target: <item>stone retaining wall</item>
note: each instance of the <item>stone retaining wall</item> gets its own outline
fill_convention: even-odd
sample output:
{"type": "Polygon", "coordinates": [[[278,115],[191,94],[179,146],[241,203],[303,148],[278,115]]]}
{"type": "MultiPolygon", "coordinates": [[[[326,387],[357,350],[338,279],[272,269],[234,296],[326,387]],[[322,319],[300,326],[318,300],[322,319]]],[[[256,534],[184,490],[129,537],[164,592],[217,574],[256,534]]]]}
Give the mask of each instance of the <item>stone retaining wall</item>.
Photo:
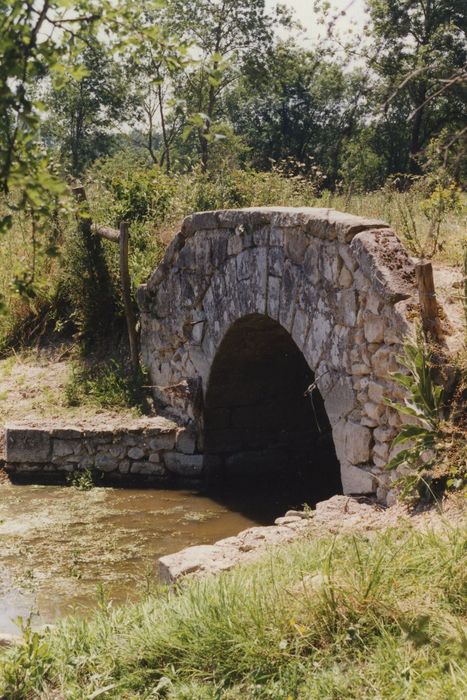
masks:
{"type": "Polygon", "coordinates": [[[198,479],[202,469],[202,455],[196,453],[196,438],[190,430],[164,418],[159,417],[152,419],[142,419],[130,421],[124,424],[116,422],[99,426],[87,424],[62,425],[42,423],[27,424],[11,424],[6,426],[4,454],[5,468],[12,476],[33,478],[46,475],[50,479],[61,479],[69,473],[86,469],[94,470],[110,481],[126,479],[139,480],[175,485],[198,479]]]}

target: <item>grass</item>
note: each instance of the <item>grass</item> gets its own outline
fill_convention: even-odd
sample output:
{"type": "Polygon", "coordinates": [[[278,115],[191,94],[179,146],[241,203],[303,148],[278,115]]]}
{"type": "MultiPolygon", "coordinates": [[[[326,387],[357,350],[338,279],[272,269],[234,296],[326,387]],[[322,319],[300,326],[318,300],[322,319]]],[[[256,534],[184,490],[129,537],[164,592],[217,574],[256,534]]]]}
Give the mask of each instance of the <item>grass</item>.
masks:
{"type": "Polygon", "coordinates": [[[87,405],[103,409],[133,409],[136,415],[140,415],[145,406],[144,392],[140,388],[144,380],[144,376],[133,377],[129,375],[128,369],[114,359],[105,362],[86,364],[76,361],[72,366],[70,376],[65,386],[65,402],[68,407],[75,407],[87,405]]]}
{"type": "MultiPolygon", "coordinates": [[[[430,221],[424,214],[422,210],[422,197],[416,198],[409,192],[389,193],[383,189],[363,194],[325,194],[325,200],[330,207],[360,216],[380,219],[387,222],[410,250],[410,244],[406,234],[407,218],[411,219],[417,233],[417,238],[422,248],[427,239],[430,229],[430,221]]],[[[463,246],[466,242],[467,208],[467,195],[463,194],[460,198],[460,208],[456,211],[447,212],[440,230],[440,248],[434,257],[434,262],[452,266],[461,266],[463,257],[463,246]]]]}
{"type": "Polygon", "coordinates": [[[67,619],[33,645],[27,635],[24,645],[4,655],[1,691],[10,700],[21,698],[113,699],[234,700],[393,699],[456,700],[467,693],[465,614],[467,573],[465,526],[444,523],[440,530],[420,532],[406,526],[371,535],[315,537],[276,549],[257,563],[214,578],[183,583],[177,591],[162,590],[138,604],[114,609],[104,602],[99,613],[85,619],[67,619]]]}

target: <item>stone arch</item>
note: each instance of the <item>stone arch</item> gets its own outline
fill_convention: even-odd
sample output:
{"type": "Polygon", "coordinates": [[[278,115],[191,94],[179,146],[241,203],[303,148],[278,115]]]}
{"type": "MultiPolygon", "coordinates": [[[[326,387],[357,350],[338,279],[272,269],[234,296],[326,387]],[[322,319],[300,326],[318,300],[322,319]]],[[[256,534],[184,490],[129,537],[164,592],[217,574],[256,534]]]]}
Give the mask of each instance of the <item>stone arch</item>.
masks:
{"type": "Polygon", "coordinates": [[[298,503],[322,500],[342,491],[339,467],[329,422],[321,395],[315,390],[310,398],[307,391],[314,381],[314,375],[300,350],[282,325],[266,315],[250,314],[235,321],[222,339],[210,372],[203,415],[203,449],[210,482],[228,484],[234,481],[249,482],[267,488],[271,480],[279,480],[282,489],[293,486],[290,490],[299,498],[298,503]]]}
{"type": "Polygon", "coordinates": [[[290,335],[313,373],[329,419],[340,466],[344,493],[377,493],[383,499],[391,485],[384,467],[399,418],[384,402],[384,397],[397,395],[390,375],[405,335],[410,329],[407,312],[414,293],[414,267],[396,235],[383,222],[368,220],[327,209],[260,208],[199,213],[188,217],[147,284],[138,290],[142,329],[142,352],[151,376],[156,397],[172,415],[191,425],[198,436],[198,450],[202,452],[202,414],[211,368],[222,341],[234,323],[247,316],[266,317],[279,324],[290,335]]]}

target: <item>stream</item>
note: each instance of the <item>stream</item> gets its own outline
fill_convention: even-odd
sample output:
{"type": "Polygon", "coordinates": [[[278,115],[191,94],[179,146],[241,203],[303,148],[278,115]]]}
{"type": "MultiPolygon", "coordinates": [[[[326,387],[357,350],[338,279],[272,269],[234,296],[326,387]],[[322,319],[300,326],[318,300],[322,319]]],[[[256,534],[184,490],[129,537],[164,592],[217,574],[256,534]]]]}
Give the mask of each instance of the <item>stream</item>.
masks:
{"type": "Polygon", "coordinates": [[[33,627],[53,622],[68,614],[84,614],[104,600],[116,604],[138,600],[157,583],[157,558],[194,544],[211,543],[257,524],[270,524],[290,506],[301,503],[277,488],[273,493],[244,489],[216,495],[204,495],[189,491],[100,487],[85,491],[63,486],[15,485],[0,485],[0,633],[18,633],[17,618],[32,615],[33,627]]]}

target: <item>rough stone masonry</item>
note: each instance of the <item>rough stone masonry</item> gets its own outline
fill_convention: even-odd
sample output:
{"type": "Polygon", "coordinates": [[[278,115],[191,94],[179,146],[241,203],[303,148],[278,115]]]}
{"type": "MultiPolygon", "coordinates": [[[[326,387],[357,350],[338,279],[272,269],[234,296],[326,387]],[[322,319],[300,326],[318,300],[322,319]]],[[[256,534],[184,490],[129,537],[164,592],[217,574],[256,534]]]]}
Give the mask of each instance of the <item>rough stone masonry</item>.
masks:
{"type": "MultiPolygon", "coordinates": [[[[416,304],[413,263],[395,233],[385,223],[318,208],[252,208],[198,213],[188,217],[167,250],[163,260],[146,284],[137,290],[141,314],[143,356],[150,373],[155,396],[170,417],[188,426],[197,436],[196,450],[184,467],[191,476],[202,475],[207,456],[200,460],[204,446],[204,410],[214,363],[230,331],[247,318],[249,335],[266,321],[288,335],[303,356],[317,384],[331,428],[345,494],[376,493],[381,500],[392,501],[391,482],[396,476],[384,471],[389,455],[391,442],[401,424],[399,415],[384,400],[400,398],[400,390],[391,379],[404,338],[411,330],[410,316],[416,304]]],[[[231,432],[235,407],[230,406],[226,424],[231,432]]],[[[241,333],[237,350],[242,351],[241,333]]],[[[217,412],[221,419],[222,405],[217,412]]]]}

